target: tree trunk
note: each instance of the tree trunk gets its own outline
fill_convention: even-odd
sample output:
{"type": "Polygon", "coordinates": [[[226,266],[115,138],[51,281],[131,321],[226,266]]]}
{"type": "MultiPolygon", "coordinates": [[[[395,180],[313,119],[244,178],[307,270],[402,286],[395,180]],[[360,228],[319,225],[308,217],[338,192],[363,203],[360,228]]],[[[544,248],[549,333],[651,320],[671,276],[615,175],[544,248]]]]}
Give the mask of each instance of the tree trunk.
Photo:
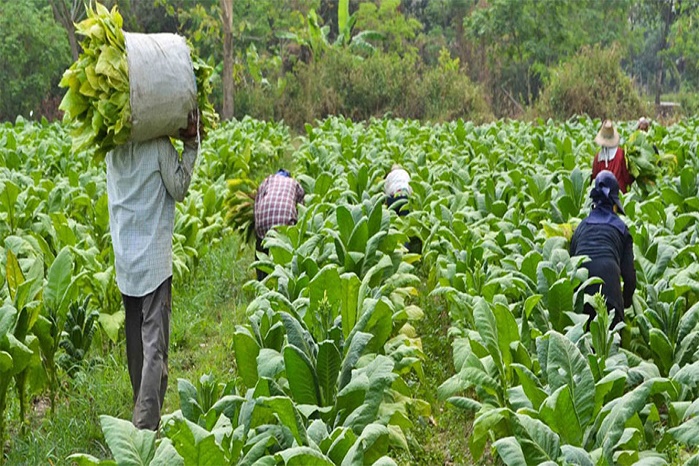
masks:
{"type": "MultiPolygon", "coordinates": [[[[667,3],[663,3],[663,8],[661,9],[662,21],[661,37],[660,42],[660,48],[659,46],[660,53],[664,52],[667,47],[667,38],[671,25],[674,20],[673,13],[674,5],[674,1],[671,0],[667,3]]],[[[655,101],[656,107],[660,105],[663,84],[664,64],[664,57],[661,56],[658,60],[658,66],[656,74],[656,88],[655,101]]]]}
{"type": "Polygon", "coordinates": [[[79,56],[80,51],[75,32],[74,20],[73,16],[67,6],[64,0],[49,0],[55,19],[63,26],[67,33],[73,61],[77,61],[79,56]]]}
{"type": "Polygon", "coordinates": [[[223,31],[223,58],[224,60],[222,82],[223,88],[223,106],[221,114],[223,120],[230,120],[234,115],[234,91],[233,68],[234,55],[233,54],[233,34],[232,30],[233,10],[233,0],[220,0],[222,13],[223,31]]]}

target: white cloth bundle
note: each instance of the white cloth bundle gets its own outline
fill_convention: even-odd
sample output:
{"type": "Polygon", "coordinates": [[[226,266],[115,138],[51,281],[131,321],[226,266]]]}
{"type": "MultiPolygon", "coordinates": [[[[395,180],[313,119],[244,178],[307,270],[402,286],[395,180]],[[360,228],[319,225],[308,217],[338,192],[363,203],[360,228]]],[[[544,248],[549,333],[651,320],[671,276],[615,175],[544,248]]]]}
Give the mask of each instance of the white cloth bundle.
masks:
{"type": "Polygon", "coordinates": [[[164,33],[154,34],[124,33],[129,74],[131,117],[132,124],[131,133],[131,141],[143,141],[162,136],[177,136],[179,128],[187,128],[187,117],[189,112],[197,108],[197,88],[189,48],[183,37],[174,34],[164,33]]]}

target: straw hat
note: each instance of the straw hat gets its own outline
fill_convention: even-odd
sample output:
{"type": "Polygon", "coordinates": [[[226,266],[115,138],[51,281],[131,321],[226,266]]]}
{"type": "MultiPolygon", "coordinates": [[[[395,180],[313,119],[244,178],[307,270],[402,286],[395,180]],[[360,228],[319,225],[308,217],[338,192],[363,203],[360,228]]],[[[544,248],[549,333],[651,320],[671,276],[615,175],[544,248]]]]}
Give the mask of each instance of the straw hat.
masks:
{"type": "Polygon", "coordinates": [[[597,144],[603,147],[614,147],[618,146],[620,139],[619,134],[611,121],[612,120],[605,120],[600,130],[596,136],[594,140],[597,144]]]}

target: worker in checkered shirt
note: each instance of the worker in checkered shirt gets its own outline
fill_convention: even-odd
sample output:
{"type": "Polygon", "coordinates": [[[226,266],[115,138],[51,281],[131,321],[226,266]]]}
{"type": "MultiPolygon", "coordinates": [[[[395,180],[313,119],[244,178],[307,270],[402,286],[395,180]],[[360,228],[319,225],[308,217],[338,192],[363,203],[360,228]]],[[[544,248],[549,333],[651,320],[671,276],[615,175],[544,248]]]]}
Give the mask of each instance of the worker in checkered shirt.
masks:
{"type": "MultiPolygon", "coordinates": [[[[262,246],[263,240],[269,230],[279,225],[292,225],[296,223],[298,216],[296,204],[303,204],[305,193],[300,184],[292,178],[288,171],[282,169],[265,179],[261,184],[258,189],[254,205],[254,217],[256,237],[256,251],[268,254],[268,250],[262,246]]],[[[267,274],[261,270],[257,269],[257,280],[263,280],[267,274]]]]}

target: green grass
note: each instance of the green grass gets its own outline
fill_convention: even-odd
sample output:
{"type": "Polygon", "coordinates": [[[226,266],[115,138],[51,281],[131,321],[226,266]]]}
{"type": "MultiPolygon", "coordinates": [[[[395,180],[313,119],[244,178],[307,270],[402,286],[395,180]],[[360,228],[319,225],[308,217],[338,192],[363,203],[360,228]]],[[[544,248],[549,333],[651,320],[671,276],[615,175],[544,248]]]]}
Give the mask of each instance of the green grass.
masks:
{"type": "Polygon", "coordinates": [[[428,419],[421,418],[415,421],[415,427],[409,435],[410,454],[402,454],[397,458],[402,464],[427,465],[466,465],[475,463],[469,454],[468,441],[472,426],[473,416],[448,404],[437,397],[437,387],[454,374],[451,339],[446,335],[452,321],[441,299],[427,298],[427,290],[421,289],[419,305],[424,309],[425,318],[416,326],[416,330],[421,339],[425,357],[424,366],[425,380],[417,384],[415,397],[422,398],[431,404],[432,416],[428,419]]]}
{"type": "MultiPolygon", "coordinates": [[[[165,414],[179,408],[177,378],[183,378],[196,382],[202,374],[211,373],[224,382],[236,376],[231,344],[235,325],[243,322],[245,306],[251,298],[242,289],[242,285],[255,274],[247,269],[252,260],[252,253],[249,247],[240,256],[238,238],[231,236],[222,240],[198,265],[195,273],[187,283],[173,282],[169,375],[170,379],[163,410],[165,414]]],[[[93,364],[73,379],[63,374],[63,385],[53,417],[49,415],[46,397],[33,400],[26,433],[20,433],[15,392],[9,392],[8,427],[9,448],[6,465],[19,465],[70,464],[65,458],[75,452],[88,453],[100,458],[111,456],[102,436],[99,420],[101,413],[130,420],[132,405],[132,396],[125,358],[125,345],[123,339],[116,345],[95,341],[91,350],[93,364]]]]}

